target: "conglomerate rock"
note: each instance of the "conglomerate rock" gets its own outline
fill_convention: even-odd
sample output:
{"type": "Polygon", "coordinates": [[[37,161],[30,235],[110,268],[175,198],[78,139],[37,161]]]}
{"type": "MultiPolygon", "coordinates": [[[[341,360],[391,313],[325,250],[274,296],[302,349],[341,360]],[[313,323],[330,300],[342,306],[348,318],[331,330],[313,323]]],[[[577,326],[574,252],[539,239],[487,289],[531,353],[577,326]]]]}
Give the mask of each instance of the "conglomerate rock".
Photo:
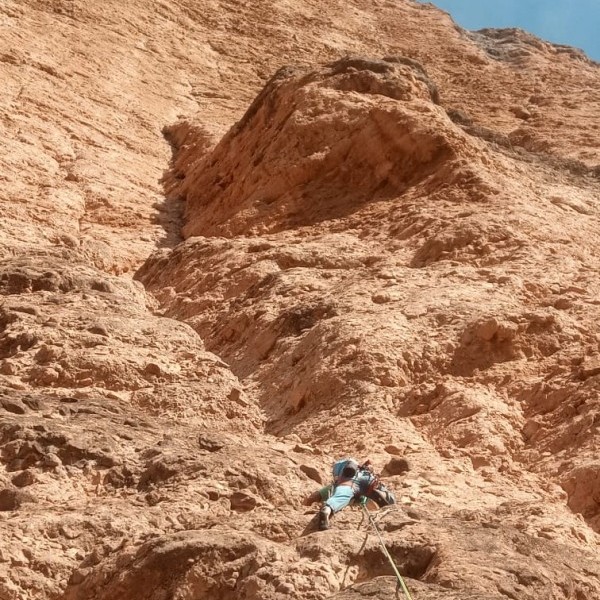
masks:
{"type": "Polygon", "coordinates": [[[303,496],[329,481],[330,462],[341,455],[369,456],[397,496],[398,503],[373,517],[416,599],[600,599],[600,463],[597,450],[600,381],[599,226],[600,70],[581,51],[545,42],[519,30],[463,31],[433,5],[408,1],[197,2],[8,0],[0,6],[0,71],[4,85],[0,179],[0,598],[54,600],[261,599],[388,598],[396,591],[393,573],[360,510],[352,507],[335,516],[330,531],[315,531],[315,508],[302,505],[303,496]]]}

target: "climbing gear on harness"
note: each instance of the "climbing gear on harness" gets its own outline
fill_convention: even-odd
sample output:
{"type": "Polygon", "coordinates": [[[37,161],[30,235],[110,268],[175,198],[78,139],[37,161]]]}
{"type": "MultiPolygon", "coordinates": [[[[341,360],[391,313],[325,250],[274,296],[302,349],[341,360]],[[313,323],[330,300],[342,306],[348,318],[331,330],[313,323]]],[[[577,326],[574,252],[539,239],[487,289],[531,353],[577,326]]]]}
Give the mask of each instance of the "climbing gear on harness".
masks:
{"type": "Polygon", "coordinates": [[[395,563],[386,546],[380,531],[372,515],[368,510],[366,504],[366,500],[363,502],[361,497],[360,502],[361,506],[371,525],[375,531],[379,540],[383,553],[390,563],[397,579],[397,584],[396,593],[401,588],[407,600],[413,600],[411,595],[395,563]]]}
{"type": "Polygon", "coordinates": [[[365,474],[369,482],[366,489],[359,489],[356,495],[365,496],[377,503],[380,508],[397,503],[394,495],[381,481],[379,476],[373,472],[372,468],[368,467],[364,470],[362,466],[359,471],[359,475],[365,474]]]}
{"type": "Polygon", "coordinates": [[[330,521],[329,521],[332,511],[332,510],[329,506],[325,505],[321,509],[319,513],[319,520],[318,524],[321,531],[326,530],[330,528],[330,521]]]}
{"type": "Polygon", "coordinates": [[[365,495],[369,495],[375,491],[381,484],[379,476],[380,475],[372,474],[373,478],[366,491],[365,495]]]}

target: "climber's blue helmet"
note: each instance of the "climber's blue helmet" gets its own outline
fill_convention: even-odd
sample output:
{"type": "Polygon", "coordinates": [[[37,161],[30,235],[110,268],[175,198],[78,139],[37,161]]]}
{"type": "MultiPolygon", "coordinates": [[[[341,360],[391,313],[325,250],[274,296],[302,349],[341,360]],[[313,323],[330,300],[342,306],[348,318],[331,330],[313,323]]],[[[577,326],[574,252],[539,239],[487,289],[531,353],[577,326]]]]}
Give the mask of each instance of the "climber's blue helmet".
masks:
{"type": "Polygon", "coordinates": [[[334,481],[345,480],[353,478],[358,474],[359,468],[359,464],[357,460],[353,458],[345,458],[335,462],[332,469],[334,481]]]}

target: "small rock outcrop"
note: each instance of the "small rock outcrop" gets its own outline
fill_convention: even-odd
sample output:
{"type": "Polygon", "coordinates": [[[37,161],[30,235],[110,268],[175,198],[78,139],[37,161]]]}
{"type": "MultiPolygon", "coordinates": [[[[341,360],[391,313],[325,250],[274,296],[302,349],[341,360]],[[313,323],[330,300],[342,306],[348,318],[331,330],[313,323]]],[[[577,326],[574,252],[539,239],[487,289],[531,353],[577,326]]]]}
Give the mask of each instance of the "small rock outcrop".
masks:
{"type": "Polygon", "coordinates": [[[320,71],[296,68],[283,68],[275,74],[241,119],[212,151],[199,160],[197,154],[184,151],[191,144],[197,145],[197,132],[186,123],[178,125],[189,133],[181,135],[183,150],[174,164],[173,177],[183,177],[178,187],[170,189],[184,199],[186,204],[184,235],[225,236],[270,232],[318,225],[356,212],[367,204],[398,195],[438,170],[456,154],[453,146],[458,144],[435,127],[444,111],[434,106],[432,97],[437,99],[434,85],[417,62],[399,57],[382,60],[347,58],[330,64],[320,71]]]}

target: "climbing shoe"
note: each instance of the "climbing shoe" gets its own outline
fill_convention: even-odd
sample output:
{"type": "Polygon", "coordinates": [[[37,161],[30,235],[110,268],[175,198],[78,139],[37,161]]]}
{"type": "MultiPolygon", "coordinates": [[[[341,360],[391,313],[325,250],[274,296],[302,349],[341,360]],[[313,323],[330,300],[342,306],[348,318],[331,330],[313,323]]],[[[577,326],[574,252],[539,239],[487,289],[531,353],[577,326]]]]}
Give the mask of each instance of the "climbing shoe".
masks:
{"type": "Polygon", "coordinates": [[[393,493],[389,490],[382,484],[375,490],[369,495],[370,499],[374,500],[380,508],[387,506],[392,505],[396,503],[396,499],[393,493]]]}
{"type": "Polygon", "coordinates": [[[320,531],[326,530],[330,528],[330,524],[331,508],[328,506],[324,506],[319,513],[319,519],[318,523],[320,531]]]}

